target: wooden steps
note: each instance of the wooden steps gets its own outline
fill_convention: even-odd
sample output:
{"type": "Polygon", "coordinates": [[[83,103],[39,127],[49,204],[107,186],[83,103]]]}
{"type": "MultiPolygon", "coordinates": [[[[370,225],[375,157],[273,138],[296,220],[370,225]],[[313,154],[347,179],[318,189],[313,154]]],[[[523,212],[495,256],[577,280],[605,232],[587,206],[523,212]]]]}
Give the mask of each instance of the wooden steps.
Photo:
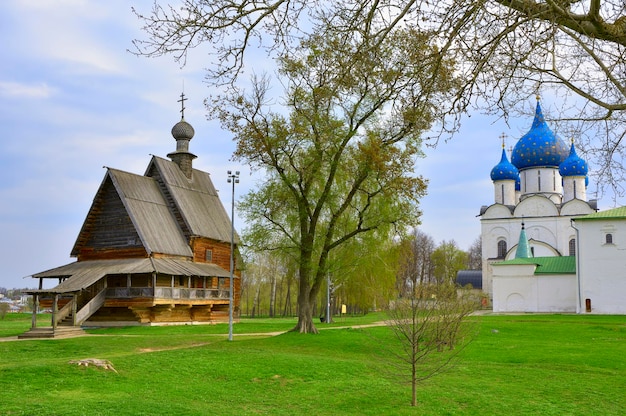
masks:
{"type": "Polygon", "coordinates": [[[18,339],[37,339],[66,338],[80,336],[85,335],[85,333],[81,327],[73,326],[59,326],[55,329],[51,327],[41,327],[33,328],[26,332],[22,334],[18,335],[18,339]]]}

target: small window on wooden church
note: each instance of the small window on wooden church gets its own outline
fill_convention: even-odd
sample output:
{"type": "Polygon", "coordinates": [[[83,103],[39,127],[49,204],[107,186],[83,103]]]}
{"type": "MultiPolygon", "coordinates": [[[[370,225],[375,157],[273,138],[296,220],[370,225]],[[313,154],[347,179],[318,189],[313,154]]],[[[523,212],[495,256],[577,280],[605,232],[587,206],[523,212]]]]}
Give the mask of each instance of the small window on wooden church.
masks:
{"type": "Polygon", "coordinates": [[[208,249],[205,252],[205,261],[210,262],[212,262],[212,250],[208,249]]]}
{"type": "Polygon", "coordinates": [[[575,256],[576,252],[576,240],[573,238],[569,240],[569,256],[575,256]]]}
{"type": "Polygon", "coordinates": [[[499,240],[497,244],[498,255],[496,256],[499,258],[505,258],[507,251],[507,245],[506,241],[502,240],[499,240]]]}
{"type": "Polygon", "coordinates": [[[605,236],[605,244],[613,244],[613,237],[611,233],[607,233],[605,236]]]}

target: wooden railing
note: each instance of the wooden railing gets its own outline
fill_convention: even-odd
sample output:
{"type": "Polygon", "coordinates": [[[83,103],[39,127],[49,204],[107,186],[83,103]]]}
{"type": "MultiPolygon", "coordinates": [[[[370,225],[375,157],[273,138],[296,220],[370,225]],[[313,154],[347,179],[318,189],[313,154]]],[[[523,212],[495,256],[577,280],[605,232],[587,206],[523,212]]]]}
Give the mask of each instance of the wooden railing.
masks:
{"type": "Polygon", "coordinates": [[[75,301],[73,297],[69,302],[66,303],[64,307],[59,310],[54,314],[52,318],[54,321],[52,324],[53,327],[55,327],[68,316],[74,311],[74,307],[75,301]]]}
{"type": "Polygon", "coordinates": [[[75,324],[80,325],[98,310],[104,303],[107,290],[103,289],[83,307],[76,313],[75,320],[75,324]]]}
{"type": "Polygon", "coordinates": [[[106,298],[136,298],[140,297],[149,298],[189,300],[201,299],[229,299],[229,289],[211,289],[189,288],[155,287],[157,288],[147,287],[126,287],[112,288],[110,287],[106,289],[106,298]]]}

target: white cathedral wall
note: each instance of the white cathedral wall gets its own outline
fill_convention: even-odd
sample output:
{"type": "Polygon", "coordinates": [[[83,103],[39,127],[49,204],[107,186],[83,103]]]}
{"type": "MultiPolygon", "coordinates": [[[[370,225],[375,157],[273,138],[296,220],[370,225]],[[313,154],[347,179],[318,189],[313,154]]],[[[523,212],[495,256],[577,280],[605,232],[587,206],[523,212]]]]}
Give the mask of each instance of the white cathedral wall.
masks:
{"type": "Polygon", "coordinates": [[[547,217],[558,216],[559,212],[558,208],[554,202],[548,198],[542,195],[533,195],[529,196],[523,197],[519,204],[515,207],[514,214],[515,217],[547,217]]]}
{"type": "MultiPolygon", "coordinates": [[[[508,254],[506,259],[515,258],[515,249],[518,244],[522,221],[524,222],[528,239],[536,257],[542,256],[569,255],[569,240],[575,237],[575,231],[571,226],[570,217],[554,216],[555,206],[545,197],[533,197],[533,199],[542,199],[541,203],[536,205],[546,207],[548,216],[538,216],[541,212],[535,205],[533,211],[536,215],[532,217],[513,217],[495,218],[491,215],[495,212],[505,213],[510,211],[504,207],[506,211],[496,210],[494,206],[489,208],[481,220],[482,251],[483,259],[483,289],[486,293],[493,294],[492,283],[493,272],[491,264],[498,255],[497,246],[499,240],[504,239],[507,243],[508,254]],[[551,207],[544,204],[547,200],[551,207]]],[[[529,213],[529,210],[521,210],[525,213],[529,213]]]]}
{"type": "Polygon", "coordinates": [[[587,202],[579,199],[575,199],[566,202],[563,204],[560,211],[562,216],[578,216],[590,214],[595,212],[595,210],[591,208],[587,202]]]}
{"type": "Polygon", "coordinates": [[[515,254],[513,249],[518,243],[522,219],[525,224],[526,232],[536,256],[569,255],[569,241],[576,237],[575,231],[571,226],[571,218],[586,215],[595,212],[586,201],[572,200],[562,205],[560,212],[558,206],[548,197],[541,195],[528,195],[515,207],[513,215],[508,207],[498,204],[494,204],[487,208],[481,217],[481,227],[483,262],[483,289],[486,293],[493,294],[492,285],[492,269],[491,264],[497,256],[497,244],[500,239],[505,239],[509,253],[508,258],[513,258],[515,254]]]}
{"type": "Polygon", "coordinates": [[[503,180],[499,181],[494,181],[494,201],[500,204],[507,205],[515,205],[516,203],[515,180],[503,180]]]}
{"type": "Polygon", "coordinates": [[[533,312],[536,308],[537,286],[537,281],[533,276],[536,265],[493,265],[493,296],[492,303],[494,312],[533,312]]]}
{"type": "Polygon", "coordinates": [[[565,312],[576,312],[576,274],[550,275],[534,275],[536,265],[493,265],[493,312],[540,312],[544,313],[565,312]]]}
{"type": "Polygon", "coordinates": [[[563,201],[566,202],[575,199],[583,200],[583,201],[587,200],[586,190],[585,183],[585,179],[584,175],[579,177],[568,177],[564,179],[563,188],[563,201]]]}
{"type": "Polygon", "coordinates": [[[521,190],[522,194],[543,193],[551,193],[562,194],[563,192],[561,175],[559,173],[557,168],[536,168],[526,169],[520,172],[521,190]]]}
{"type": "Polygon", "coordinates": [[[626,219],[577,221],[576,226],[580,231],[579,236],[580,242],[578,263],[581,289],[580,300],[580,312],[586,312],[586,298],[591,302],[591,313],[610,314],[626,314],[626,219]],[[613,238],[613,244],[606,244],[606,233],[611,233],[613,238]]]}

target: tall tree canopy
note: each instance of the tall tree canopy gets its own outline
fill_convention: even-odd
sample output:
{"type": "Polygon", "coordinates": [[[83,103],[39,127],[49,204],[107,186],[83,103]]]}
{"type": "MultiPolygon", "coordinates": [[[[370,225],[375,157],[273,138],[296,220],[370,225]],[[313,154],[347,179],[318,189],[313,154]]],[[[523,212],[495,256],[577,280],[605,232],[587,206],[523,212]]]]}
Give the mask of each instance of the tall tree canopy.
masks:
{"type": "Polygon", "coordinates": [[[421,155],[421,134],[429,128],[454,81],[444,64],[435,59],[427,40],[429,35],[405,27],[375,44],[357,32],[314,34],[302,41],[300,47],[278,59],[281,84],[285,86],[284,106],[272,106],[268,96],[269,81],[266,77],[254,77],[252,90],[246,93],[234,87],[225,95],[215,99],[210,110],[234,136],[236,149],[234,157],[264,171],[264,182],[240,202],[240,211],[250,226],[244,237],[256,248],[294,253],[299,265],[298,324],[295,329],[301,332],[316,332],[312,319],[313,307],[329,268],[329,256],[331,251],[366,233],[377,233],[386,238],[419,222],[418,200],[425,192],[426,182],[413,174],[415,159],[421,155]]]}
{"type": "Polygon", "coordinates": [[[431,31],[430,41],[439,46],[434,53],[442,59],[457,62],[458,75],[465,81],[458,86],[456,97],[445,104],[445,121],[439,125],[441,133],[455,132],[462,116],[469,108],[476,106],[505,117],[539,90],[556,94],[563,107],[551,117],[565,122],[558,127],[561,133],[579,138],[579,143],[599,169],[596,173],[603,181],[620,190],[619,182],[626,176],[624,138],[626,131],[626,3],[622,0],[486,0],[468,1],[446,0],[346,0],[338,1],[316,0],[181,0],[182,7],[165,7],[156,3],[150,13],[135,12],[143,21],[147,38],[135,41],[137,53],[150,56],[170,54],[183,62],[190,49],[202,44],[211,44],[216,57],[209,67],[209,79],[215,82],[232,82],[238,77],[244,64],[247,50],[260,44],[279,54],[298,46],[299,39],[313,32],[328,31],[345,32],[358,30],[374,44],[408,27],[431,31]]]}

